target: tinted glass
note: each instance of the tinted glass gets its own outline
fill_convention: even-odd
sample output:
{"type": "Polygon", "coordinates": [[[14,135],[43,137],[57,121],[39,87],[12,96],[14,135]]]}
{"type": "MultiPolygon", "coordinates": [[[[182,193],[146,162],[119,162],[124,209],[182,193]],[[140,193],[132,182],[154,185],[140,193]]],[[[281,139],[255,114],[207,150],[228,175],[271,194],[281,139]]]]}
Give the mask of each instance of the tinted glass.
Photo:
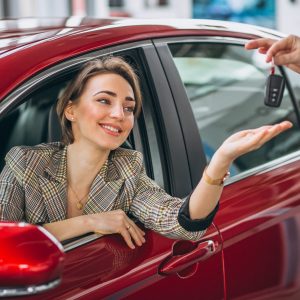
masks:
{"type": "MultiPolygon", "coordinates": [[[[274,108],[266,107],[263,103],[266,79],[269,72],[269,66],[264,63],[262,55],[258,56],[253,52],[244,50],[242,46],[219,44],[187,43],[189,44],[169,44],[170,49],[186,90],[204,146],[206,155],[209,161],[215,151],[228,136],[240,130],[254,128],[267,124],[273,124],[285,120],[290,120],[296,124],[295,113],[287,89],[284,94],[284,98],[280,108],[274,108]]],[[[231,170],[234,175],[292,152],[299,149],[300,143],[300,134],[298,129],[295,125],[292,130],[287,131],[266,144],[261,149],[243,156],[236,160],[231,170]]]]}

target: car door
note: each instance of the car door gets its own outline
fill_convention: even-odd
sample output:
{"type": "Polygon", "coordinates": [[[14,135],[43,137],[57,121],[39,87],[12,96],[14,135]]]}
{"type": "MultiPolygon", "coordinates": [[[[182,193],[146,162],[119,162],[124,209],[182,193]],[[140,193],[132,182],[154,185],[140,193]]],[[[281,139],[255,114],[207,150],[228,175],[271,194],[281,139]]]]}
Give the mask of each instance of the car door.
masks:
{"type": "MultiPolygon", "coordinates": [[[[228,299],[298,299],[300,295],[300,195],[299,175],[300,159],[299,103],[295,99],[294,90],[299,90],[299,86],[293,86],[286,77],[287,86],[281,107],[277,109],[266,107],[263,103],[265,81],[270,69],[264,62],[263,56],[247,51],[243,47],[245,40],[235,38],[188,37],[159,40],[155,43],[174,94],[182,128],[186,134],[192,127],[198,132],[192,138],[186,139],[188,150],[202,144],[208,161],[224,139],[236,131],[289,120],[295,124],[293,128],[265,144],[261,149],[238,158],[231,166],[231,178],[226,185],[220,201],[220,209],[214,221],[222,236],[226,284],[226,292],[228,299]],[[181,115],[181,105],[187,98],[190,103],[190,110],[181,115]],[[177,93],[183,85],[186,92],[177,93]]],[[[197,164],[197,154],[189,153],[189,160],[194,178],[193,185],[198,181],[197,173],[201,165],[197,164]]],[[[283,69],[276,71],[286,75],[283,69]]]]}
{"type": "MultiPolygon", "coordinates": [[[[93,233],[63,243],[66,254],[65,265],[61,285],[41,295],[23,297],[27,299],[83,299],[163,299],[167,298],[180,299],[186,297],[190,299],[224,299],[224,291],[222,253],[222,242],[217,228],[213,224],[198,242],[175,240],[164,237],[146,228],[146,244],[133,250],[128,248],[120,235],[99,236],[93,233]]],[[[0,125],[5,133],[5,146],[0,149],[4,154],[10,147],[20,144],[32,144],[49,141],[49,137],[55,136],[52,131],[55,125],[51,116],[56,98],[81,64],[88,60],[108,54],[121,55],[134,64],[138,71],[141,80],[143,96],[143,111],[129,139],[132,147],[143,152],[147,173],[171,194],[180,197],[186,197],[192,190],[191,177],[184,139],[170,87],[155,49],[150,41],[145,41],[97,51],[64,62],[40,73],[26,82],[26,90],[21,86],[0,105],[0,125]],[[40,116],[40,121],[33,116],[40,116]],[[43,114],[38,110],[42,108],[43,114]]]]}

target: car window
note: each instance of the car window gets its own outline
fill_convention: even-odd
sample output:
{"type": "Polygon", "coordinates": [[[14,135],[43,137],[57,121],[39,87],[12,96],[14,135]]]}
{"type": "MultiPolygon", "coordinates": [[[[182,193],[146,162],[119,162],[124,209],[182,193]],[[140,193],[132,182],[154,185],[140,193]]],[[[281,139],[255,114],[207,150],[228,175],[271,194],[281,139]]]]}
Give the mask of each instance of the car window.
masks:
{"type": "MultiPolygon", "coordinates": [[[[6,112],[0,116],[0,172],[3,168],[5,163],[5,157],[7,153],[12,147],[20,145],[32,146],[37,144],[56,141],[60,141],[61,134],[58,118],[56,114],[56,101],[65,88],[67,84],[74,75],[74,70],[59,80],[56,78],[51,82],[44,85],[34,91],[8,112],[6,112]]],[[[122,146],[143,152],[146,172],[153,179],[163,188],[167,188],[167,181],[163,176],[162,151],[159,147],[160,143],[154,113],[151,102],[151,94],[146,80],[142,80],[144,72],[134,59],[132,54],[128,52],[120,54],[137,69],[141,80],[141,86],[143,98],[143,109],[133,131],[129,136],[126,142],[122,146]]]]}
{"type": "MultiPolygon", "coordinates": [[[[241,46],[225,44],[181,43],[168,45],[186,90],[195,118],[208,161],[215,151],[228,136],[240,130],[254,128],[267,124],[273,124],[285,120],[289,120],[296,124],[295,112],[287,90],[285,90],[284,97],[280,108],[274,108],[266,107],[263,102],[264,97],[265,83],[269,71],[267,65],[261,60],[253,58],[253,52],[247,51],[241,46]]],[[[298,129],[295,125],[294,128],[284,133],[267,143],[260,149],[240,157],[236,160],[231,169],[232,175],[248,170],[299,149],[300,145],[300,134],[298,129]]]]}

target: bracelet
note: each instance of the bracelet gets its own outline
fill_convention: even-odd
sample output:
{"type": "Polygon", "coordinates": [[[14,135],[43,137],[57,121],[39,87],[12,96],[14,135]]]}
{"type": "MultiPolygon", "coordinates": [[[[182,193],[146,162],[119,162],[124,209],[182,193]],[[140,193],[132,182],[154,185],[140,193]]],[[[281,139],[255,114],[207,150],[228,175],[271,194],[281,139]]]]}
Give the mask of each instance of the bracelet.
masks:
{"type": "Polygon", "coordinates": [[[206,171],[207,169],[207,167],[206,167],[203,173],[203,178],[206,183],[210,185],[214,185],[221,186],[224,184],[225,180],[229,178],[230,174],[230,173],[231,172],[227,171],[222,178],[218,179],[214,179],[209,176],[206,171]]]}

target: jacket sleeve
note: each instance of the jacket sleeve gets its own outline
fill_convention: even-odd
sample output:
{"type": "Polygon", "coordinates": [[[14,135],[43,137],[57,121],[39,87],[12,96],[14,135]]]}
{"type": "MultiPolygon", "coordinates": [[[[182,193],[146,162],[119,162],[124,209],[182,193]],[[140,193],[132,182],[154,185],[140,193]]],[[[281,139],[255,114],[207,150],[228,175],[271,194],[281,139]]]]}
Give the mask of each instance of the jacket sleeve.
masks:
{"type": "Polygon", "coordinates": [[[168,194],[151,179],[146,174],[142,166],[140,173],[136,175],[137,179],[135,195],[130,208],[130,213],[140,220],[147,227],[167,237],[177,239],[198,240],[202,237],[210,223],[208,221],[204,226],[203,220],[190,220],[190,223],[201,223],[201,226],[196,228],[192,226],[194,230],[185,225],[189,223],[189,216],[185,216],[185,224],[180,224],[178,220],[180,219],[179,217],[182,212],[187,213],[184,209],[188,203],[188,199],[182,199],[175,197],[173,197],[168,194]]]}
{"type": "Polygon", "coordinates": [[[195,220],[190,219],[189,206],[189,204],[191,193],[186,199],[179,210],[178,219],[179,224],[184,228],[189,231],[195,231],[204,230],[208,228],[211,224],[219,208],[219,202],[214,209],[209,215],[204,218],[200,219],[193,219],[195,220]]]}
{"type": "Polygon", "coordinates": [[[25,158],[25,153],[19,147],[15,147],[9,151],[5,159],[6,160],[6,164],[0,175],[0,221],[20,221],[24,220],[25,203],[24,190],[22,184],[22,179],[24,174],[26,161],[25,158]]]}

